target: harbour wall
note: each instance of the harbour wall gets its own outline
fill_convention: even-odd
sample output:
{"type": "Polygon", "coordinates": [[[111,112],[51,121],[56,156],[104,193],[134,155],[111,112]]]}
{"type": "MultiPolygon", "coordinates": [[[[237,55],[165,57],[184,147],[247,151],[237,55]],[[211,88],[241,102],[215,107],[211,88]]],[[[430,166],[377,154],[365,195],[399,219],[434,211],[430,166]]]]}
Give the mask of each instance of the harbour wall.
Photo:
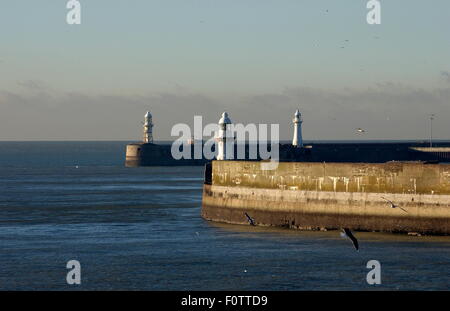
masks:
{"type": "Polygon", "coordinates": [[[238,161],[214,161],[206,166],[202,205],[202,216],[208,220],[240,224],[247,224],[245,213],[249,213],[257,225],[276,226],[309,230],[323,230],[344,228],[365,231],[405,232],[446,235],[450,234],[450,165],[397,162],[379,163],[345,163],[281,162],[276,170],[263,170],[260,162],[238,161]],[[392,208],[390,200],[398,207],[392,208]]]}
{"type": "Polygon", "coordinates": [[[150,143],[135,143],[126,145],[126,150],[125,165],[128,167],[155,166],[201,166],[208,162],[204,159],[194,159],[193,153],[190,159],[181,159],[177,160],[172,157],[170,145],[161,145],[150,143]]]}
{"type": "MultiPolygon", "coordinates": [[[[324,162],[357,162],[380,163],[391,161],[419,161],[442,162],[450,162],[450,143],[435,143],[435,148],[428,148],[429,143],[422,142],[374,143],[365,142],[363,143],[314,143],[309,145],[304,148],[297,148],[289,144],[279,144],[279,155],[281,161],[324,162]]],[[[170,144],[136,143],[126,145],[126,166],[134,167],[139,166],[168,166],[191,165],[204,165],[208,159],[194,159],[193,147],[190,151],[191,153],[191,159],[183,159],[177,160],[172,157],[170,144]]],[[[249,146],[245,145],[245,160],[250,159],[249,154],[249,146]]],[[[235,158],[237,158],[237,148],[235,148],[235,158]]]]}

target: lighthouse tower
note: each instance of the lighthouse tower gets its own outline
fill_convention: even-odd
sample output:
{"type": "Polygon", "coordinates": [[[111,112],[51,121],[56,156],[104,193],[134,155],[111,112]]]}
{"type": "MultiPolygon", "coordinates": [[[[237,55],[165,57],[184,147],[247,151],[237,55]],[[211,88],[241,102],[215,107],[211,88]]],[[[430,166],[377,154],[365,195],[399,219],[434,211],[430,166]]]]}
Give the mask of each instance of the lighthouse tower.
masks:
{"type": "Polygon", "coordinates": [[[218,147],[217,160],[227,160],[227,140],[233,140],[233,136],[230,129],[229,125],[232,123],[228,116],[227,112],[224,112],[218,124],[219,126],[219,131],[217,136],[216,137],[217,145],[218,147]]]}
{"type": "Polygon", "coordinates": [[[296,110],[293,121],[294,125],[294,134],[293,138],[292,145],[298,147],[298,148],[302,148],[303,146],[302,133],[302,124],[303,122],[301,114],[299,111],[300,110],[296,110]]]}
{"type": "Polygon", "coordinates": [[[152,129],[153,127],[152,116],[151,114],[148,110],[145,116],[143,131],[143,142],[146,143],[153,143],[153,136],[152,129]]]}

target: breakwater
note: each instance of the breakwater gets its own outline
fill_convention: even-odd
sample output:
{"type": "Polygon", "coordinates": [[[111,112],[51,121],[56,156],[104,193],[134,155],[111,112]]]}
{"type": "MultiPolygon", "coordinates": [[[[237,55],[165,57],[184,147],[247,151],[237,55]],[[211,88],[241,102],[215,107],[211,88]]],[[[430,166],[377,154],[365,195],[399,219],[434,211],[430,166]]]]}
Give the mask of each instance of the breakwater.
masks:
{"type": "Polygon", "coordinates": [[[416,232],[426,234],[450,234],[450,165],[400,162],[376,163],[335,163],[281,162],[276,170],[262,170],[261,162],[239,161],[214,161],[206,166],[202,206],[202,217],[208,220],[240,224],[246,224],[247,220],[244,213],[250,214],[258,225],[279,226],[299,229],[314,230],[337,229],[345,227],[353,230],[395,232],[416,232]]]}
{"type": "MultiPolygon", "coordinates": [[[[390,142],[386,143],[368,142],[362,142],[358,143],[314,143],[310,144],[305,148],[297,148],[289,144],[279,144],[279,156],[281,161],[312,162],[357,162],[380,163],[391,161],[417,161],[450,162],[450,142],[435,143],[435,148],[428,148],[429,143],[423,142],[390,142]]],[[[132,167],[141,166],[190,166],[203,165],[209,161],[205,158],[195,159],[193,146],[188,146],[190,155],[189,159],[174,159],[171,152],[171,144],[134,143],[126,145],[126,166],[132,167]]],[[[246,145],[244,155],[244,160],[250,159],[249,154],[249,145],[246,145]]],[[[235,145],[235,159],[238,158],[237,149],[235,145]]],[[[256,146],[257,152],[259,152],[259,146],[256,146]]]]}
{"type": "Polygon", "coordinates": [[[201,166],[208,162],[205,158],[195,159],[194,158],[192,149],[190,159],[173,159],[171,151],[171,145],[166,144],[140,143],[136,143],[132,144],[128,144],[126,147],[125,166],[130,167],[153,166],[201,166]]]}

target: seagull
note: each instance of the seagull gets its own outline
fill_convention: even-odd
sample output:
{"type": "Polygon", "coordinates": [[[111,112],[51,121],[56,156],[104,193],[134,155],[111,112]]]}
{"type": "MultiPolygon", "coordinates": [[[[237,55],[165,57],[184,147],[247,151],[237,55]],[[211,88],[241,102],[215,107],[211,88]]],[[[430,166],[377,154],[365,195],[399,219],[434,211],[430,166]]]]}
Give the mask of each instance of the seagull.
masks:
{"type": "Polygon", "coordinates": [[[359,133],[366,133],[366,130],[365,130],[361,128],[357,128],[356,131],[359,133]]]}
{"type": "Polygon", "coordinates": [[[408,213],[406,210],[397,205],[396,205],[391,201],[383,197],[380,197],[389,203],[391,204],[391,208],[399,208],[405,212],[408,213]]]}
{"type": "Polygon", "coordinates": [[[359,250],[359,246],[358,241],[352,233],[350,229],[346,228],[343,228],[343,233],[352,241],[353,245],[357,251],[359,250]]]}
{"type": "Polygon", "coordinates": [[[246,212],[244,213],[247,218],[248,221],[251,226],[255,226],[255,223],[253,218],[251,218],[246,212]]]}

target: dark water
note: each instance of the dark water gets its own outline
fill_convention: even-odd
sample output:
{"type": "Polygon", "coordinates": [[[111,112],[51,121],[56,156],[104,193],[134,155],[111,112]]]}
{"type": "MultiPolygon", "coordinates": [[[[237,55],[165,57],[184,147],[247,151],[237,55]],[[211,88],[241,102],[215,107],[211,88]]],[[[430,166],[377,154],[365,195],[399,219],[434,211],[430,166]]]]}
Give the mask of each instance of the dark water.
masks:
{"type": "Polygon", "coordinates": [[[123,168],[125,142],[4,143],[0,147],[0,290],[15,290],[127,289],[134,290],[307,290],[434,289],[448,290],[450,282],[450,237],[412,237],[401,235],[357,233],[361,246],[360,252],[354,251],[349,241],[340,237],[339,232],[304,232],[211,223],[200,219],[202,167],[146,168],[123,168]],[[82,285],[69,287],[66,282],[66,263],[73,258],[81,262],[82,285]],[[382,285],[371,286],[366,283],[366,263],[373,258],[381,262],[382,285]]]}

